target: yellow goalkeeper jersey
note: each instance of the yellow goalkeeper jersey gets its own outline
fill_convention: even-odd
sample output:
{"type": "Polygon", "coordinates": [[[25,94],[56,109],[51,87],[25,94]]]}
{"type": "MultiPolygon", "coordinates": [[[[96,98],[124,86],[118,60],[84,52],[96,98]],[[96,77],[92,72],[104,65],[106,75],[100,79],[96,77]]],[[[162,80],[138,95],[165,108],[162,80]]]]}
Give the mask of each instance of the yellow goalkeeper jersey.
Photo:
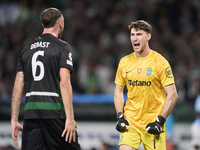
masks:
{"type": "Polygon", "coordinates": [[[174,83],[174,79],[171,67],[167,60],[162,56],[158,53],[152,50],[151,50],[149,54],[145,57],[140,58],[136,56],[134,52],[122,58],[119,63],[116,75],[115,82],[117,85],[124,86],[126,85],[128,90],[126,103],[124,109],[124,114],[127,120],[133,125],[140,129],[145,130],[147,124],[155,121],[157,116],[160,115],[163,108],[166,97],[166,93],[164,89],[165,86],[169,85],[174,83]]]}

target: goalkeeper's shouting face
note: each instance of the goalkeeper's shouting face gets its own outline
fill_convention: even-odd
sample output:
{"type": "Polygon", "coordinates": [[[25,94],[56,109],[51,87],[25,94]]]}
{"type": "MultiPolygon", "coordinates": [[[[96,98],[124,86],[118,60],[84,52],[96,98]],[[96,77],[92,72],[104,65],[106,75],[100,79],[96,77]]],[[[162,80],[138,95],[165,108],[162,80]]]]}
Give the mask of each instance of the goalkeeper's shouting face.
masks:
{"type": "Polygon", "coordinates": [[[140,54],[145,51],[145,49],[149,48],[148,45],[148,41],[150,40],[151,36],[151,34],[143,30],[133,28],[131,29],[130,38],[134,51],[140,53],[140,54]]]}
{"type": "Polygon", "coordinates": [[[133,48],[136,53],[136,55],[138,54],[142,56],[142,55],[146,56],[148,54],[149,50],[149,45],[148,43],[151,38],[151,25],[146,22],[142,20],[139,20],[135,22],[131,22],[131,23],[128,27],[130,31],[130,38],[133,48]]]}

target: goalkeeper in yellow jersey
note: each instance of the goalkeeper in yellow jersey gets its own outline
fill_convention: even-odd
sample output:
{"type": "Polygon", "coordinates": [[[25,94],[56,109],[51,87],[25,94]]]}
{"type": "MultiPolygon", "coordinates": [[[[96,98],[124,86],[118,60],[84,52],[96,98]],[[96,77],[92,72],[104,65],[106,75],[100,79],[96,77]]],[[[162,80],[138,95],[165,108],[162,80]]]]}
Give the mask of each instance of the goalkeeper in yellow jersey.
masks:
{"type": "Polygon", "coordinates": [[[142,142],[145,150],[166,150],[165,131],[165,122],[167,118],[172,111],[178,98],[178,96],[171,67],[167,60],[157,52],[149,48],[149,41],[151,38],[151,25],[146,22],[142,20],[137,21],[133,22],[129,25],[130,34],[130,38],[134,51],[134,52],[122,58],[119,63],[116,75],[115,82],[114,101],[117,114],[117,122],[116,129],[120,132],[120,136],[119,143],[120,150],[137,150],[142,142]],[[123,90],[125,85],[126,85],[128,91],[127,96],[126,105],[124,106],[123,90]]]}

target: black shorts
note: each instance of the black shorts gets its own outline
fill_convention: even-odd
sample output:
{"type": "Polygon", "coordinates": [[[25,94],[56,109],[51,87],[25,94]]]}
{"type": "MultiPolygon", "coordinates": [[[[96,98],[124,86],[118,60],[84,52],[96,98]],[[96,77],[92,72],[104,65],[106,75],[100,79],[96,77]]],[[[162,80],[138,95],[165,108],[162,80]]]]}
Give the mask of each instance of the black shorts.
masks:
{"type": "Polygon", "coordinates": [[[25,121],[24,119],[22,138],[22,150],[80,150],[80,146],[78,142],[78,136],[76,131],[76,142],[73,142],[69,143],[65,141],[65,136],[63,137],[61,137],[61,135],[64,129],[65,125],[65,119],[26,119],[25,121]]]}

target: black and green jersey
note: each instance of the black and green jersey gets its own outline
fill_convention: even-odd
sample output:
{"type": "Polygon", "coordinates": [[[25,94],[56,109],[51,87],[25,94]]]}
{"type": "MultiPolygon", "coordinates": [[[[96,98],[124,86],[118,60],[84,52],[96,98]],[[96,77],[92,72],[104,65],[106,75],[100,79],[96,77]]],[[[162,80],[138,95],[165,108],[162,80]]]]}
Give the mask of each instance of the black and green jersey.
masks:
{"type": "Polygon", "coordinates": [[[24,48],[19,57],[17,67],[17,72],[22,71],[24,72],[25,82],[25,86],[26,98],[24,110],[24,119],[34,119],[38,118],[43,119],[48,119],[65,118],[65,113],[61,96],[59,84],[60,80],[59,72],[61,68],[68,68],[72,72],[73,68],[71,46],[70,48],[69,44],[57,38],[50,34],[43,34],[37,38],[31,43],[24,48]]]}

